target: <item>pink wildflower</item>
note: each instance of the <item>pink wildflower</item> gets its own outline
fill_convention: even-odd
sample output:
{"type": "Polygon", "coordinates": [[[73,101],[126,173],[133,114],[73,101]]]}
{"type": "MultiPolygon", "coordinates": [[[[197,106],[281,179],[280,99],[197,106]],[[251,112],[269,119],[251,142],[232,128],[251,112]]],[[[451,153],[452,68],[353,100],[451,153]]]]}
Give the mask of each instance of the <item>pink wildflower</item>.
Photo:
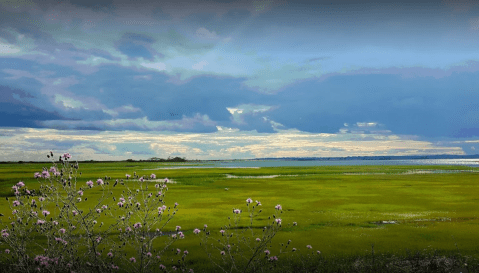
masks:
{"type": "Polygon", "coordinates": [[[263,252],[267,254],[265,255],[269,255],[270,253],[270,251],[268,250],[266,250],[263,252]]]}
{"type": "Polygon", "coordinates": [[[110,252],[106,255],[111,258],[112,256],[113,258],[113,256],[112,252],[110,252]]]}
{"type": "Polygon", "coordinates": [[[129,179],[131,176],[132,175],[126,174],[126,178],[129,179]]]}
{"type": "Polygon", "coordinates": [[[221,255],[225,255],[225,251],[221,251],[220,253],[221,255]]]}
{"type": "Polygon", "coordinates": [[[154,174],[152,174],[150,175],[151,179],[156,179],[156,175],[154,174]]]}
{"type": "Polygon", "coordinates": [[[50,214],[50,212],[46,210],[45,210],[43,211],[42,212],[42,213],[45,217],[50,214]]]}
{"type": "Polygon", "coordinates": [[[312,249],[312,246],[310,245],[305,246],[309,249],[312,249]]]}
{"type": "Polygon", "coordinates": [[[42,175],[40,175],[44,178],[49,178],[50,176],[49,172],[45,170],[46,171],[42,171],[42,175]]]}
{"type": "Polygon", "coordinates": [[[248,204],[252,203],[252,199],[250,198],[249,197],[246,201],[247,205],[248,204]]]}
{"type": "Polygon", "coordinates": [[[200,230],[199,229],[195,229],[193,232],[196,234],[199,234],[200,232],[200,230]]]}
{"type": "Polygon", "coordinates": [[[136,263],[136,259],[133,257],[131,257],[130,260],[130,262],[135,263],[136,263]]]}
{"type": "Polygon", "coordinates": [[[93,187],[93,182],[90,180],[86,182],[86,185],[91,188],[93,187]]]}
{"type": "Polygon", "coordinates": [[[278,210],[282,210],[282,206],[278,204],[279,205],[275,206],[275,209],[278,210]]]}
{"type": "Polygon", "coordinates": [[[98,179],[97,182],[98,185],[103,185],[104,183],[105,182],[101,179],[98,179]]]}
{"type": "Polygon", "coordinates": [[[19,188],[20,188],[25,186],[24,182],[20,181],[16,184],[19,188]]]}
{"type": "Polygon", "coordinates": [[[14,208],[15,206],[19,206],[20,204],[21,203],[17,200],[14,200],[13,203],[14,208]]]}

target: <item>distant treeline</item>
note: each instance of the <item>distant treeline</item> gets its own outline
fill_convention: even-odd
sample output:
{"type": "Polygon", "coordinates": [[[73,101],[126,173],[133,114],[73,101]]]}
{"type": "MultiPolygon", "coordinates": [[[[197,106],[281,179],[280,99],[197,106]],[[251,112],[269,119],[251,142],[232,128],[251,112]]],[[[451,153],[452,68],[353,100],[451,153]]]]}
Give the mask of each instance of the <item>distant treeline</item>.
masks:
{"type": "MultiPolygon", "coordinates": [[[[188,162],[188,161],[184,156],[183,158],[177,157],[171,158],[173,157],[168,157],[167,159],[154,157],[144,160],[137,160],[131,159],[123,160],[124,163],[125,162],[176,162],[188,162]]],[[[16,161],[18,162],[11,161],[7,162],[3,161],[0,161],[0,164],[6,164],[17,163],[22,164],[43,163],[51,163],[51,161],[16,161]]],[[[94,160],[90,160],[86,161],[78,161],[79,163],[104,162],[122,162],[122,161],[106,161],[98,160],[100,161],[94,160]]],[[[76,162],[75,160],[71,162],[76,162]]]]}
{"type": "Polygon", "coordinates": [[[128,159],[125,161],[130,162],[187,162],[186,158],[175,157],[173,158],[169,157],[166,159],[154,157],[151,158],[146,160],[138,160],[128,159]]]}

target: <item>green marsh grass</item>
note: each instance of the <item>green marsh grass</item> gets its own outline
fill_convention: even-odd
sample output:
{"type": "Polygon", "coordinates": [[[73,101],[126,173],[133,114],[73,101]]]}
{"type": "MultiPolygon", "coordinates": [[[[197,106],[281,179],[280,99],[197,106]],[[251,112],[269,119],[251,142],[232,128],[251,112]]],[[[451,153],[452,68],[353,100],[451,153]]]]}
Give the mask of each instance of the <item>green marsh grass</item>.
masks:
{"type": "MultiPolygon", "coordinates": [[[[429,262],[431,273],[461,266],[470,270],[479,270],[473,259],[479,259],[479,206],[479,173],[471,172],[434,173],[434,171],[450,171],[455,170],[470,171],[471,167],[453,166],[342,166],[251,168],[158,169],[162,167],[183,165],[177,164],[142,162],[113,162],[109,163],[80,163],[81,176],[76,179],[80,184],[108,176],[113,180],[125,178],[125,173],[147,176],[154,172],[159,179],[166,177],[173,181],[165,198],[167,204],[179,203],[179,211],[163,231],[173,231],[177,225],[181,226],[186,238],[175,242],[173,249],[189,250],[187,261],[195,265],[198,272],[211,270],[211,266],[193,230],[207,224],[213,236],[219,236],[219,231],[233,215],[231,211],[235,208],[246,210],[245,199],[261,200],[263,213],[255,219],[253,225],[255,232],[259,235],[273,213],[275,204],[282,204],[283,230],[276,235],[271,246],[271,255],[279,253],[280,244],[291,240],[291,247],[297,248],[296,257],[287,264],[289,258],[279,261],[277,271],[285,270],[325,272],[339,270],[343,272],[378,272],[385,269],[407,272],[415,267],[411,261],[416,260],[416,268],[420,268],[419,260],[426,261],[426,254],[435,253],[436,257],[446,255],[449,259],[438,260],[444,263],[441,267],[435,268],[434,262],[429,262]],[[386,267],[386,262],[396,256],[399,265],[397,269],[391,264],[386,267]],[[313,256],[302,265],[303,258],[308,254],[313,256]],[[468,265],[464,266],[465,257],[469,257],[468,265]],[[306,245],[313,245],[313,250],[307,250],[306,245]],[[433,173],[420,173],[421,170],[429,170],[433,173]],[[394,221],[394,224],[384,224],[383,221],[394,221]],[[298,223],[296,227],[291,226],[292,221],[298,223]],[[357,264],[349,268],[344,264],[357,264]],[[456,265],[449,265],[450,261],[455,261],[456,265]],[[270,179],[266,176],[279,175],[270,179]]],[[[37,188],[39,184],[33,177],[33,173],[52,165],[47,163],[0,164],[0,197],[13,196],[11,186],[22,180],[31,189],[37,188]]],[[[86,211],[95,200],[95,194],[101,195],[101,189],[89,190],[89,200],[79,203],[86,211]]],[[[6,199],[1,198],[0,209],[4,215],[0,220],[5,224],[11,215],[6,199]]],[[[239,231],[249,224],[248,217],[243,213],[239,231]]],[[[113,188],[113,196],[120,196],[122,188],[113,188]]],[[[110,200],[109,206],[114,207],[116,203],[110,200]]],[[[106,220],[103,227],[107,227],[111,224],[106,220]]],[[[7,248],[0,244],[0,250],[7,248]]],[[[154,191],[154,182],[150,189],[154,191]]]]}

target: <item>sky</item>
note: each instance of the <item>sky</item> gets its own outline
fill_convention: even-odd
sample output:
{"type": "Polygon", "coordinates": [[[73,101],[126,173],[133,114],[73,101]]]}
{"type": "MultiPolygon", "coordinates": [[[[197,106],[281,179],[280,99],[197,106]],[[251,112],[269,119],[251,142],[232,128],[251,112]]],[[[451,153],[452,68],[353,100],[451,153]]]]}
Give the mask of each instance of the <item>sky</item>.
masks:
{"type": "Polygon", "coordinates": [[[467,0],[423,1],[321,1],[255,0],[251,1],[213,0],[151,1],[107,0],[0,0],[0,161],[41,161],[50,150],[57,154],[68,152],[77,160],[116,160],[179,157],[190,159],[247,159],[269,157],[327,157],[388,155],[477,154],[479,147],[479,1],[467,0]]]}

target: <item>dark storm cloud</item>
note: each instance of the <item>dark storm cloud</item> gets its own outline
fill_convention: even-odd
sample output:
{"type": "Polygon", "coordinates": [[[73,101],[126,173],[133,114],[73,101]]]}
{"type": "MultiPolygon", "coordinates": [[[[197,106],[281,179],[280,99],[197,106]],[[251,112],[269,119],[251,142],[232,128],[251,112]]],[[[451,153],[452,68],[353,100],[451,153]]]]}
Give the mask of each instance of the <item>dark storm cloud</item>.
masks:
{"type": "Polygon", "coordinates": [[[351,124],[361,121],[377,122],[386,125],[386,128],[398,134],[423,136],[428,137],[442,136],[453,137],[466,137],[479,136],[477,128],[477,117],[479,113],[479,72],[469,72],[459,74],[454,72],[451,76],[437,79],[430,77],[418,77],[404,80],[399,75],[363,75],[335,76],[322,81],[307,81],[287,89],[271,100],[271,104],[281,104],[281,111],[276,110],[269,113],[271,119],[288,127],[293,127],[303,131],[315,133],[325,132],[330,133],[338,132],[345,122],[351,124]]]}
{"type": "Polygon", "coordinates": [[[34,99],[35,97],[20,89],[12,88],[4,85],[0,85],[0,116],[2,117],[0,120],[0,126],[9,127],[27,127],[38,128],[42,127],[37,121],[42,121],[56,119],[64,120],[64,118],[54,111],[47,111],[36,106],[28,102],[29,99],[34,99]]]}
{"type": "Polygon", "coordinates": [[[156,52],[155,50],[151,48],[151,43],[156,41],[152,38],[146,35],[133,33],[125,33],[119,41],[117,41],[116,46],[121,52],[132,58],[141,57],[153,61],[154,56],[160,58],[165,57],[160,53],[156,52]]]}
{"type": "MultiPolygon", "coordinates": [[[[114,10],[116,2],[117,1],[109,0],[100,0],[102,1],[94,0],[69,0],[65,1],[77,7],[79,7],[93,10],[94,11],[110,12],[114,10]]],[[[133,1],[125,1],[125,3],[131,2],[130,3],[133,1]]],[[[54,1],[57,2],[59,1],[54,1]]]]}

